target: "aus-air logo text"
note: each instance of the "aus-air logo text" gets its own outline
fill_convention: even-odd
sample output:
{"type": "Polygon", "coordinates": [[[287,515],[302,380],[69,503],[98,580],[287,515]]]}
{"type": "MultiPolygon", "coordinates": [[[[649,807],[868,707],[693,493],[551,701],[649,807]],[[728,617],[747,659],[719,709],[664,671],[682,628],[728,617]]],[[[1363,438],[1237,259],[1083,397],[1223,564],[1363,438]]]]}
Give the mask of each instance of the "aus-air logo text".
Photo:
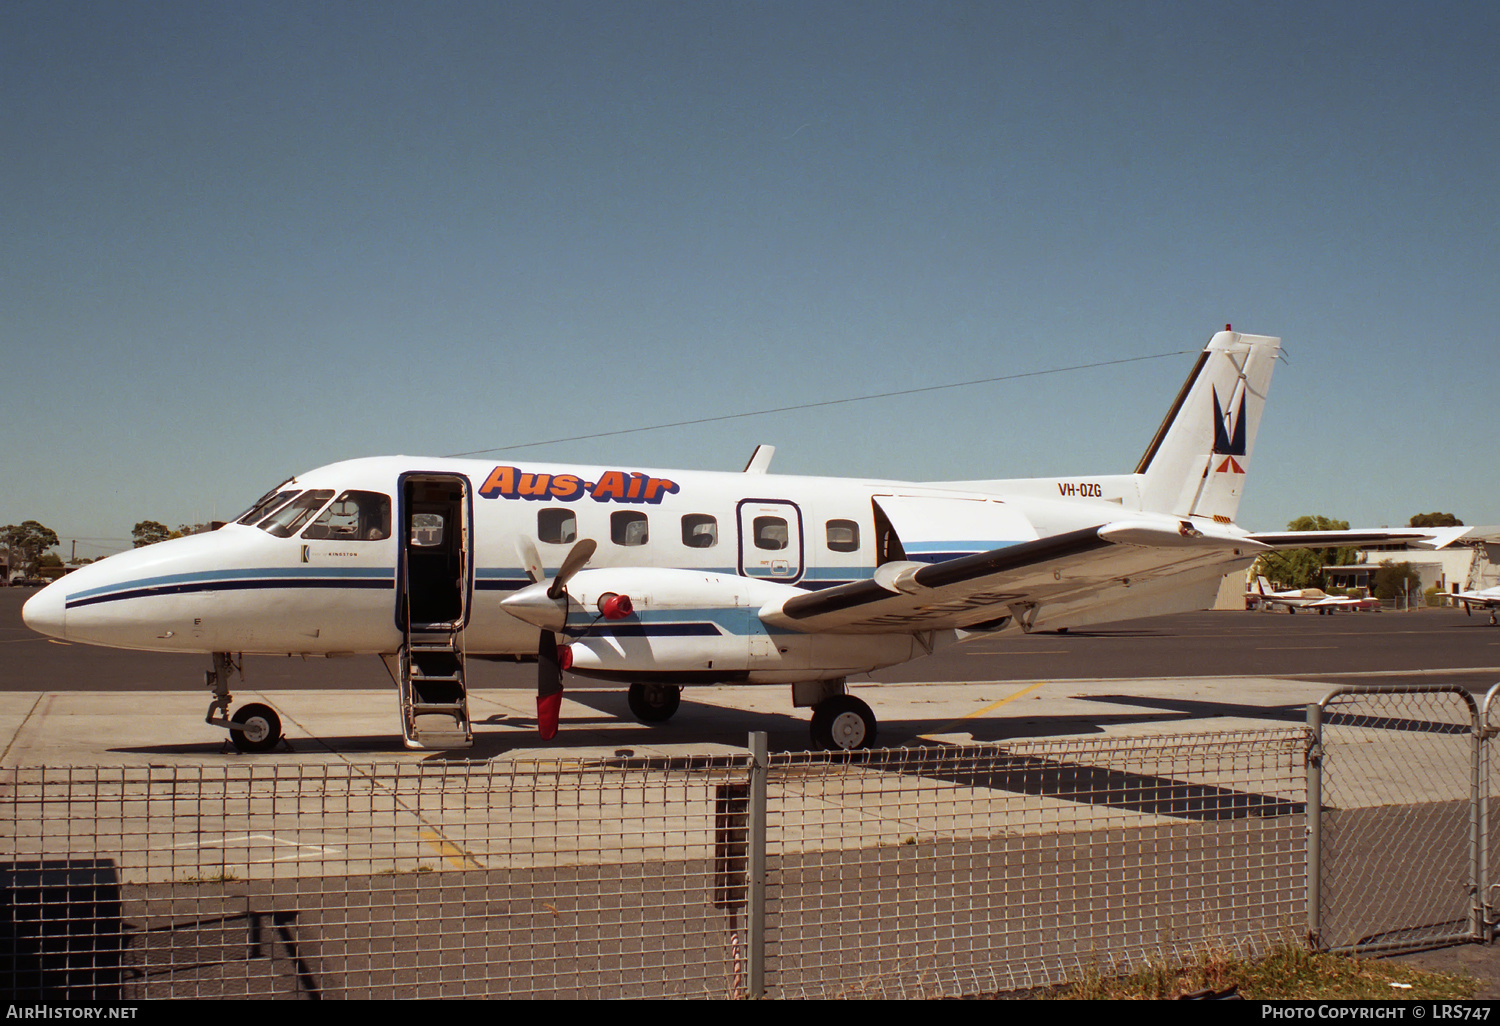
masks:
{"type": "Polygon", "coordinates": [[[527,472],[512,466],[496,466],[478,491],[480,496],[489,499],[497,498],[573,502],[586,495],[598,502],[659,504],[665,494],[679,492],[679,485],[671,480],[651,477],[643,473],[612,470],[601,473],[596,481],[587,481],[573,474],[554,475],[543,472],[527,472]]]}

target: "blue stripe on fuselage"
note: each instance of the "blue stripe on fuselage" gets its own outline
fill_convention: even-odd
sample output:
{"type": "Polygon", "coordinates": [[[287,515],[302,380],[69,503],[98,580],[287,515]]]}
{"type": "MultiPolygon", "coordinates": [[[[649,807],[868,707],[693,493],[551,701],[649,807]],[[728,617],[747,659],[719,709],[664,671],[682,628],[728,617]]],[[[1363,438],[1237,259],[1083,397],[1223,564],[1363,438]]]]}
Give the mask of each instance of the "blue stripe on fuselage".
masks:
{"type": "Polygon", "coordinates": [[[176,574],[106,585],[80,591],[68,597],[66,607],[71,609],[108,602],[144,597],[205,592],[274,589],[320,589],[335,588],[358,589],[394,589],[394,570],[377,566],[372,568],[285,567],[281,568],[249,568],[176,574]]]}

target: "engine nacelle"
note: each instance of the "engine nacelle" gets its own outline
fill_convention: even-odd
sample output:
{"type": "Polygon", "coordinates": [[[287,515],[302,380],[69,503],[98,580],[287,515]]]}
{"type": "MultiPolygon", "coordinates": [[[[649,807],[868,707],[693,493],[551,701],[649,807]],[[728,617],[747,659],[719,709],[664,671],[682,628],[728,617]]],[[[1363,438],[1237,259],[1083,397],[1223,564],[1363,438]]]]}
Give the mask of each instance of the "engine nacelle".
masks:
{"type": "Polygon", "coordinates": [[[571,645],[575,674],[629,682],[709,683],[739,681],[773,683],[841,677],[908,660],[914,656],[915,642],[911,637],[811,635],[768,625],[759,616],[761,609],[804,593],[789,585],[726,574],[678,569],[638,568],[605,568],[581,571],[568,582],[569,610],[562,631],[571,645]],[[604,612],[611,599],[629,596],[631,611],[614,619],[604,612]]]}

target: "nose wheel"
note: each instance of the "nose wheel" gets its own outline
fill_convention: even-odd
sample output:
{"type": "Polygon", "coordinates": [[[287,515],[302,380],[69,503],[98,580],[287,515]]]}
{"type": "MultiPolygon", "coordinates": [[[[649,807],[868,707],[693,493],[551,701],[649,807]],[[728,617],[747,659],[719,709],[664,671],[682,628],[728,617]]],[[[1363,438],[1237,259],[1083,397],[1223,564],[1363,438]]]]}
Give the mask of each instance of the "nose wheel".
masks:
{"type": "Polygon", "coordinates": [[[213,670],[205,672],[205,685],[214,695],[204,720],[208,724],[230,730],[231,743],[240,752],[264,752],[273,749],[283,738],[282,726],[278,715],[270,706],[259,703],[250,703],[237,710],[231,718],[227,716],[232,696],[229,690],[230,674],[239,674],[243,681],[242,666],[228,653],[213,653],[213,670]]]}
{"type": "Polygon", "coordinates": [[[248,753],[270,751],[281,741],[283,735],[279,717],[271,707],[258,703],[251,703],[237,710],[230,721],[231,740],[237,750],[248,753]]]}

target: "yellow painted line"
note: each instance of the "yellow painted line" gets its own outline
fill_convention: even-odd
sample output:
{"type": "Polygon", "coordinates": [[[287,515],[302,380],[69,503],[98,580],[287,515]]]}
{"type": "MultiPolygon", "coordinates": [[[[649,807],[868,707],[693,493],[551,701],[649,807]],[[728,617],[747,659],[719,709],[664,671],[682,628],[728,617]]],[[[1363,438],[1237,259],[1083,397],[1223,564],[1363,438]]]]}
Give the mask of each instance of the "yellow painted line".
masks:
{"type": "Polygon", "coordinates": [[[479,869],[484,868],[472,858],[460,847],[445,839],[435,831],[429,830],[421,830],[418,835],[422,840],[437,850],[440,855],[456,869],[479,869]]]}
{"type": "Polygon", "coordinates": [[[951,722],[936,730],[920,736],[925,737],[949,733],[951,728],[957,726],[966,720],[981,717],[1044,686],[1049,681],[1039,681],[1005,698],[965,715],[958,720],[951,722]]]}

